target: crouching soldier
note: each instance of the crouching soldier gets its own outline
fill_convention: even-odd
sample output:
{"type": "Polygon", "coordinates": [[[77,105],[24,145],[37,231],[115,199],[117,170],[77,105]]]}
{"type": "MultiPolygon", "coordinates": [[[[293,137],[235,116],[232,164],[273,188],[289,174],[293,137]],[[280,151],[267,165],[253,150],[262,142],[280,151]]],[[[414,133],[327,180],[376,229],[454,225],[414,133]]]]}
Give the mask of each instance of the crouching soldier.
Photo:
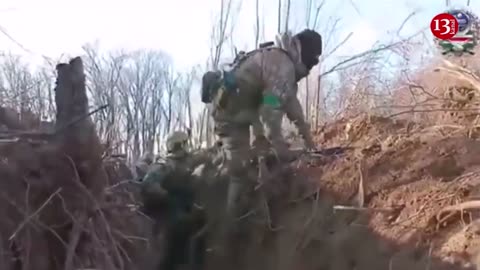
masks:
{"type": "Polygon", "coordinates": [[[262,121],[266,129],[266,135],[271,142],[278,156],[282,160],[289,161],[295,156],[288,150],[289,146],[282,134],[282,119],[284,115],[295,125],[304,142],[307,149],[311,150],[316,149],[310,131],[310,127],[304,116],[303,111],[297,96],[297,83],[308,75],[312,68],[319,63],[319,58],[322,53],[322,39],[321,35],[314,31],[307,29],[293,36],[289,32],[277,35],[276,40],[276,46],[285,52],[290,60],[288,61],[285,56],[271,54],[270,57],[274,58],[278,65],[272,65],[283,71],[278,72],[285,75],[283,80],[274,77],[276,74],[271,74],[271,79],[283,82],[283,88],[272,89],[273,95],[268,101],[263,103],[260,111],[262,121]],[[279,65],[280,61],[284,61],[283,65],[279,65]]]}
{"type": "Polygon", "coordinates": [[[204,264],[205,246],[205,240],[203,236],[198,237],[192,242],[192,238],[206,223],[204,211],[195,204],[195,196],[192,172],[197,165],[205,161],[207,156],[201,154],[193,155],[187,151],[188,134],[182,132],[174,132],[167,138],[167,146],[168,154],[165,160],[160,163],[153,164],[143,180],[141,192],[145,213],[154,219],[153,235],[157,240],[159,235],[165,232],[166,242],[164,255],[157,269],[164,270],[174,270],[188,262],[194,269],[202,269],[204,264]]]}

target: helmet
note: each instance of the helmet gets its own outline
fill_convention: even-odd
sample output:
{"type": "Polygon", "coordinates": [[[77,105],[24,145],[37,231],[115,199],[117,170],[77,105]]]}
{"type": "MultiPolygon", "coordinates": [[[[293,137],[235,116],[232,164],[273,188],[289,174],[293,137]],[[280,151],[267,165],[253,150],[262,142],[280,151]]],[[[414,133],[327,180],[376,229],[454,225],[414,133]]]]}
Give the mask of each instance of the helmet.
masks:
{"type": "Polygon", "coordinates": [[[167,141],[167,150],[169,153],[174,152],[180,150],[184,150],[189,138],[187,134],[187,133],[180,131],[175,131],[168,136],[167,141]]]}

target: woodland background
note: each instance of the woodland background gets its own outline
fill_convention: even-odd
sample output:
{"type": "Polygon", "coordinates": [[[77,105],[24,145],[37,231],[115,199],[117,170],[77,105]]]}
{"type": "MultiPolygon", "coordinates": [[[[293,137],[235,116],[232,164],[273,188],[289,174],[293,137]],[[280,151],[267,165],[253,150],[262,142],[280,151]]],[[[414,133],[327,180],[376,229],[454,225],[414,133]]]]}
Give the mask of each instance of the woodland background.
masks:
{"type": "MultiPolygon", "coordinates": [[[[236,48],[231,39],[235,34],[235,21],[240,2],[236,0],[221,0],[216,24],[212,26],[211,53],[204,66],[197,66],[186,72],[180,72],[174,69],[170,56],[159,50],[115,51],[100,53],[98,42],[83,45],[88,91],[92,109],[108,104],[108,108],[92,115],[101,139],[108,147],[111,154],[126,154],[131,161],[145,152],[161,152],[163,139],[171,131],[177,129],[192,129],[192,143],[197,146],[207,146],[213,143],[212,122],[198,96],[199,80],[204,71],[217,67],[223,62],[232,61],[236,48]]],[[[338,25],[342,19],[322,13],[326,0],[307,0],[304,25],[291,25],[291,0],[278,0],[277,32],[289,30],[295,33],[307,27],[319,31],[324,36],[324,51],[319,66],[314,68],[308,78],[300,82],[299,93],[306,115],[314,131],[321,130],[325,123],[366,113],[401,116],[409,115],[410,119],[432,119],[432,112],[445,109],[443,102],[434,102],[443,99],[448,83],[439,83],[445,75],[432,72],[445,60],[437,50],[428,28],[407,37],[401,37],[399,33],[407,22],[416,15],[413,11],[391,36],[390,42],[375,43],[371,49],[349,57],[331,59],[332,55],[348,42],[353,32],[342,39],[338,38],[338,25]]],[[[0,105],[9,111],[18,113],[23,122],[27,120],[39,128],[49,125],[55,114],[54,101],[55,65],[63,56],[58,59],[45,59],[45,64],[33,70],[24,58],[5,52],[0,55],[0,105]]],[[[449,64],[454,64],[456,69],[467,66],[474,71],[473,64],[477,56],[452,58],[449,64]]],[[[262,43],[262,19],[259,13],[259,4],[256,0],[255,45],[262,43]]],[[[288,132],[292,133],[291,123],[286,122],[288,132]]]]}

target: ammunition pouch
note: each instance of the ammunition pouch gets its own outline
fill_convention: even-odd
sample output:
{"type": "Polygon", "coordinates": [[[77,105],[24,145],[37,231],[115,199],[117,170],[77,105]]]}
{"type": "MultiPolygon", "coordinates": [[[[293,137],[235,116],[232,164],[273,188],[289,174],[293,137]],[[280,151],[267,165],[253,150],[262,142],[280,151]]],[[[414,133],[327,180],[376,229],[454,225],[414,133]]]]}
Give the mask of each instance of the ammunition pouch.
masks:
{"type": "Polygon", "coordinates": [[[237,90],[237,86],[234,74],[230,72],[224,71],[222,75],[213,86],[210,90],[211,103],[214,105],[215,110],[221,109],[219,110],[225,109],[231,97],[235,92],[237,90]]]}
{"type": "Polygon", "coordinates": [[[213,103],[215,109],[221,109],[226,107],[228,99],[232,92],[237,89],[235,77],[233,73],[226,71],[221,72],[208,72],[203,76],[202,81],[202,90],[201,94],[202,102],[207,103],[213,103]]]}
{"type": "Polygon", "coordinates": [[[214,94],[212,103],[214,104],[215,109],[223,109],[226,107],[228,99],[229,99],[229,94],[224,85],[221,85],[216,91],[215,96],[214,94]]]}
{"type": "Polygon", "coordinates": [[[201,97],[202,102],[207,104],[212,102],[214,91],[219,88],[221,81],[221,75],[219,72],[209,71],[204,74],[202,78],[201,97]]]}

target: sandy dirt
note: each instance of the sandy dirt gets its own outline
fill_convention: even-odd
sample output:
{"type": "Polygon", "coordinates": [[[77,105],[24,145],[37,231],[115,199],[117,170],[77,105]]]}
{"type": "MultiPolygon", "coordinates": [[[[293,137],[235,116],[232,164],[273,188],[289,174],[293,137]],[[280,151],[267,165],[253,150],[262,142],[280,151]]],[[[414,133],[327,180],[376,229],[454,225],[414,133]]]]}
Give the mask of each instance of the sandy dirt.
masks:
{"type": "Polygon", "coordinates": [[[271,218],[275,224],[269,226],[264,212],[252,218],[250,226],[255,235],[248,250],[244,255],[249,264],[249,269],[300,269],[304,270],[383,269],[476,269],[479,262],[480,232],[480,223],[477,218],[480,205],[478,191],[480,171],[480,142],[468,138],[464,132],[446,132],[434,127],[426,128],[412,123],[377,117],[360,117],[349,121],[340,121],[325,127],[316,137],[323,147],[342,146],[352,148],[341,155],[306,157],[292,163],[287,173],[282,173],[283,177],[277,177],[275,186],[287,186],[289,191],[273,202],[270,211],[271,218]],[[354,209],[336,209],[340,206],[354,206],[354,209]]]}

